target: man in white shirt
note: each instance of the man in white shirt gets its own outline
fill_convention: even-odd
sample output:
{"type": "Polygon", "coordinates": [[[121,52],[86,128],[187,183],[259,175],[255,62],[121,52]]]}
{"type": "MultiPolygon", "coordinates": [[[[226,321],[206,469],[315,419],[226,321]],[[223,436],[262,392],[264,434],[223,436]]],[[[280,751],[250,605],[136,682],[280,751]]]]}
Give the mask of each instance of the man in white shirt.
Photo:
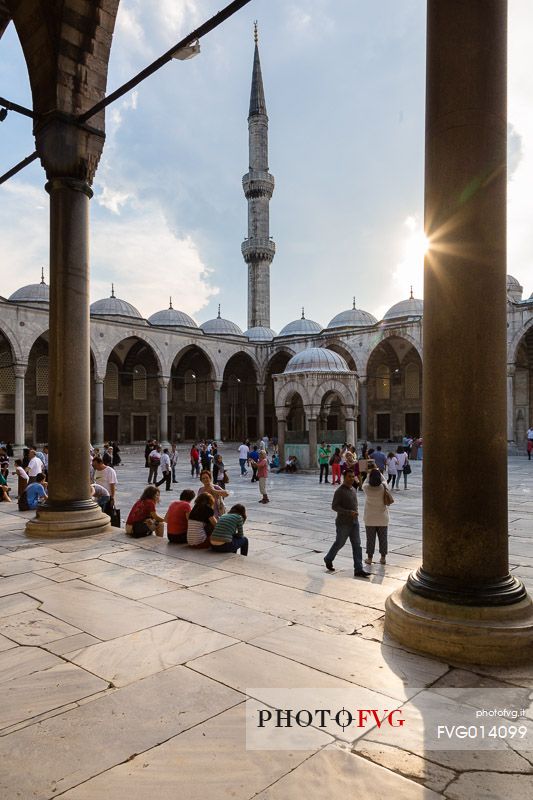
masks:
{"type": "Polygon", "coordinates": [[[26,470],[29,480],[29,484],[36,482],[37,475],[43,474],[43,465],[42,461],[38,458],[34,449],[30,449],[29,454],[29,461],[26,470]]]}
{"type": "Polygon", "coordinates": [[[246,465],[248,458],[249,452],[249,448],[244,440],[238,449],[239,455],[239,460],[241,471],[241,476],[247,475],[246,465]]]}
{"type": "Polygon", "coordinates": [[[155,483],[156,486],[160,486],[162,483],[166,482],[166,491],[171,491],[171,462],[169,453],[168,448],[165,448],[161,456],[160,463],[161,468],[163,477],[160,481],[155,483]]]}
{"type": "Polygon", "coordinates": [[[161,459],[161,449],[159,445],[156,445],[149,454],[148,460],[149,462],[149,467],[148,484],[152,483],[156,484],[157,480],[157,475],[161,459]]]}
{"type": "Polygon", "coordinates": [[[109,493],[111,499],[115,500],[115,492],[117,481],[116,471],[111,467],[105,465],[101,457],[99,456],[93,459],[93,466],[95,471],[94,478],[94,482],[105,488],[109,493]]]}

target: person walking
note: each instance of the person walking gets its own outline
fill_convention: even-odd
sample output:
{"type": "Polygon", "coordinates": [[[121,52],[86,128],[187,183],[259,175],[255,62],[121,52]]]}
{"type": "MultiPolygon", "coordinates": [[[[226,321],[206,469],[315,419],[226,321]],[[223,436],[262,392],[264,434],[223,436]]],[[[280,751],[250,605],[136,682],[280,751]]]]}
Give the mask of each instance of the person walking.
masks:
{"type": "Polygon", "coordinates": [[[336,539],[324,559],[327,570],[334,573],[333,562],[338,552],[346,543],[349,538],[351,544],[354,564],[354,577],[368,579],[370,574],[363,569],[362,554],[358,516],[358,506],[357,493],[354,487],[355,477],[353,470],[349,469],[345,471],[343,483],[336,490],[333,497],[332,508],[336,513],[336,539]]]}
{"type": "Polygon", "coordinates": [[[259,479],[257,473],[257,463],[259,460],[259,451],[257,445],[254,445],[253,449],[249,451],[248,457],[249,463],[252,468],[252,475],[251,482],[257,482],[259,479]]]}
{"type": "Polygon", "coordinates": [[[239,461],[241,472],[241,477],[247,475],[246,465],[249,455],[249,447],[244,439],[238,449],[239,455],[239,461]]]}
{"type": "Polygon", "coordinates": [[[172,478],[172,483],[177,483],[176,475],[176,471],[178,460],[178,456],[177,447],[175,443],[171,444],[170,458],[172,478]]]}
{"type": "Polygon", "coordinates": [[[385,501],[385,493],[389,494],[383,477],[379,469],[375,468],[369,473],[368,478],[363,487],[365,495],[365,505],[363,517],[366,531],[366,564],[372,564],[377,535],[379,545],[380,563],[385,564],[388,550],[387,545],[387,536],[389,520],[389,511],[385,501]]]}
{"type": "Polygon", "coordinates": [[[533,451],[533,426],[528,429],[527,434],[527,448],[528,460],[531,460],[531,454],[533,451]]]}
{"type": "Polygon", "coordinates": [[[168,448],[164,448],[163,452],[161,456],[160,463],[162,474],[162,479],[154,484],[158,487],[163,483],[166,483],[165,490],[167,491],[171,491],[171,461],[169,453],[168,448]]]}
{"type": "Polygon", "coordinates": [[[407,463],[408,465],[408,456],[403,446],[401,445],[397,447],[396,456],[398,462],[397,473],[397,477],[396,490],[398,491],[400,488],[399,484],[402,473],[404,476],[404,489],[407,489],[407,476],[404,470],[407,463]]]}
{"type": "Polygon", "coordinates": [[[158,470],[160,465],[161,457],[161,448],[159,445],[155,445],[153,449],[149,455],[149,467],[148,484],[153,483],[155,485],[157,481],[158,470]]]}
{"type": "Polygon", "coordinates": [[[332,472],[332,485],[338,484],[339,486],[341,483],[341,453],[340,448],[336,448],[333,454],[330,459],[331,468],[332,472]]]}
{"type": "Polygon", "coordinates": [[[193,444],[190,451],[191,476],[195,476],[195,473],[198,478],[200,471],[200,454],[197,445],[193,444]]]}
{"type": "Polygon", "coordinates": [[[324,482],[329,483],[328,477],[329,473],[329,462],[331,455],[331,449],[326,442],[322,442],[319,449],[318,454],[318,462],[320,470],[319,479],[319,483],[322,483],[322,479],[324,475],[324,482]]]}
{"type": "Polygon", "coordinates": [[[397,479],[398,466],[399,466],[398,460],[395,454],[392,451],[388,453],[387,460],[387,469],[388,473],[387,484],[392,482],[391,489],[394,489],[397,479]]]}
{"type": "Polygon", "coordinates": [[[259,490],[261,497],[260,503],[266,504],[270,502],[267,492],[267,479],[269,468],[267,454],[265,450],[260,450],[258,460],[259,461],[255,462],[259,485],[259,490]]]}
{"type": "Polygon", "coordinates": [[[385,470],[387,458],[385,454],[382,450],[381,445],[377,445],[376,449],[372,455],[374,461],[381,474],[383,474],[385,470]]]}

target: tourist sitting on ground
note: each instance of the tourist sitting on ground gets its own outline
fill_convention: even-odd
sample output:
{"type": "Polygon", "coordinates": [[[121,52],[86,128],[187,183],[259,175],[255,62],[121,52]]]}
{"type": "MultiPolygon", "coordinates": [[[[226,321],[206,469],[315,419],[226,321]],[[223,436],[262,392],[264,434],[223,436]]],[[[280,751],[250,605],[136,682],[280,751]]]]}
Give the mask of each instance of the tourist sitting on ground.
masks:
{"type": "Polygon", "coordinates": [[[18,481],[18,485],[17,496],[20,497],[27,487],[29,482],[28,476],[22,465],[22,460],[18,458],[15,462],[15,470],[13,475],[17,475],[18,481]]]}
{"type": "Polygon", "coordinates": [[[236,553],[240,550],[242,556],[248,555],[248,540],[243,533],[243,525],[246,520],[246,510],[244,506],[239,503],[231,507],[229,513],[223,514],[219,519],[211,535],[211,549],[216,552],[229,552],[236,553]]]}
{"type": "Polygon", "coordinates": [[[109,505],[110,495],[108,489],[104,486],[97,483],[91,483],[91,494],[102,510],[107,513],[109,505]]]}
{"type": "Polygon", "coordinates": [[[218,484],[215,485],[212,481],[211,471],[203,469],[200,474],[200,479],[202,483],[202,487],[198,490],[198,496],[204,493],[208,493],[213,497],[214,503],[214,513],[215,519],[218,519],[221,514],[225,513],[225,508],[223,500],[229,493],[222,487],[218,484]]]}
{"type": "Polygon", "coordinates": [[[35,481],[29,484],[24,492],[19,496],[18,500],[19,510],[31,510],[36,509],[39,505],[48,499],[47,490],[47,485],[44,478],[44,474],[40,473],[35,477],[35,481]]]}
{"type": "Polygon", "coordinates": [[[216,521],[214,509],[215,501],[214,497],[208,492],[204,492],[197,495],[192,509],[189,514],[187,529],[187,544],[192,547],[197,548],[205,548],[210,546],[210,535],[216,525],[216,521]]]}
{"type": "Polygon", "coordinates": [[[290,454],[286,460],[285,465],[279,472],[292,473],[296,473],[298,466],[298,461],[296,456],[291,455],[290,454]]]}
{"type": "Polygon", "coordinates": [[[187,532],[189,515],[192,509],[191,502],[195,496],[195,492],[190,489],[186,489],[181,492],[179,500],[172,502],[169,506],[164,519],[167,526],[167,535],[169,543],[174,543],[187,544],[187,532]]]}
{"type": "Polygon", "coordinates": [[[0,474],[7,480],[9,473],[9,458],[7,454],[7,450],[2,447],[0,450],[0,474]]]}
{"type": "Polygon", "coordinates": [[[7,487],[7,482],[3,474],[0,471],[0,502],[12,502],[9,494],[10,490],[8,486],[7,487]]]}
{"type": "Polygon", "coordinates": [[[278,453],[274,453],[270,462],[270,468],[273,469],[279,469],[280,460],[279,459],[279,455],[278,453]]]}
{"type": "Polygon", "coordinates": [[[139,538],[152,535],[154,533],[161,538],[164,534],[164,521],[162,517],[157,514],[156,505],[160,499],[160,493],[158,488],[151,484],[145,488],[139,500],[135,502],[127,518],[125,528],[126,533],[134,538],[139,538]]]}

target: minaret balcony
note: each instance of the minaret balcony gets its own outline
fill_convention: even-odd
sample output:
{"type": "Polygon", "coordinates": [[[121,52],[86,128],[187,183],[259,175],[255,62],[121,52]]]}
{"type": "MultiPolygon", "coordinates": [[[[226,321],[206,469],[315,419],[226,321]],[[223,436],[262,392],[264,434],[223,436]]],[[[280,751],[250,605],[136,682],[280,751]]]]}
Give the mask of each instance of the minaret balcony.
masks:
{"type": "Polygon", "coordinates": [[[242,180],[244,193],[246,198],[262,196],[271,197],[273,193],[275,185],[274,177],[266,171],[257,171],[253,170],[243,176],[242,180]]]}
{"type": "Polygon", "coordinates": [[[272,261],[274,257],[276,249],[274,241],[267,238],[254,237],[243,241],[241,248],[242,254],[244,259],[247,263],[259,261],[272,261]]]}

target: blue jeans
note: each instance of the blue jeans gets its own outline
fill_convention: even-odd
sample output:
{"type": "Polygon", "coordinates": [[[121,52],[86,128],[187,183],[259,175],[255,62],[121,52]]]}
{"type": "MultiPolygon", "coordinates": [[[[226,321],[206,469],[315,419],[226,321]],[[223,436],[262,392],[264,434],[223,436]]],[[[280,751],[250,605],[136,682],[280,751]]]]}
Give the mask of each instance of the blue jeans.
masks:
{"type": "Polygon", "coordinates": [[[248,541],[247,537],[234,536],[231,542],[221,545],[211,545],[211,549],[216,552],[230,552],[237,553],[240,548],[241,552],[241,555],[246,556],[248,552],[248,541]]]}
{"type": "Polygon", "coordinates": [[[354,567],[354,571],[362,571],[363,567],[359,523],[356,519],[352,522],[342,521],[343,522],[336,521],[336,539],[329,551],[325,557],[325,561],[329,562],[334,560],[339,550],[345,545],[349,538],[352,548],[354,567]]]}
{"type": "Polygon", "coordinates": [[[241,475],[247,475],[246,464],[247,459],[244,459],[240,458],[239,461],[241,471],[241,475]]]}

